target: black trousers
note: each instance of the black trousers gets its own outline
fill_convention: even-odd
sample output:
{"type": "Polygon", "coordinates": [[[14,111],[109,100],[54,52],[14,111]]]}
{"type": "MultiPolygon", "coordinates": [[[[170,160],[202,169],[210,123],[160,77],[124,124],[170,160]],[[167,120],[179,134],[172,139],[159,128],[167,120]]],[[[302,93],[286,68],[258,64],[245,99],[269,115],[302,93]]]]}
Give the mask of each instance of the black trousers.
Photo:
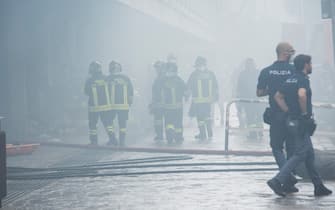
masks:
{"type": "Polygon", "coordinates": [[[197,104],[194,104],[195,114],[197,121],[200,134],[200,140],[204,140],[213,136],[212,124],[211,113],[212,110],[211,109],[212,104],[208,103],[201,103],[197,104]]]}
{"type": "Polygon", "coordinates": [[[111,111],[103,111],[99,112],[90,112],[88,113],[89,129],[89,136],[91,143],[97,143],[98,139],[97,132],[97,125],[99,118],[100,118],[108,134],[110,140],[113,138],[114,134],[114,130],[112,120],[112,115],[111,111]]]}
{"type": "MultiPolygon", "coordinates": [[[[124,145],[125,143],[125,136],[126,138],[128,116],[129,110],[112,110],[111,113],[111,117],[113,123],[116,118],[117,118],[119,127],[119,135],[120,145],[124,145]]],[[[114,139],[111,141],[116,141],[115,136],[114,139]]]]}
{"type": "Polygon", "coordinates": [[[169,143],[172,143],[173,141],[174,140],[179,143],[183,141],[183,109],[181,108],[177,109],[164,109],[164,119],[165,123],[166,137],[169,143]]]}
{"type": "Polygon", "coordinates": [[[159,139],[163,139],[164,121],[163,123],[164,117],[164,110],[162,109],[158,109],[153,112],[154,122],[154,128],[156,135],[157,138],[159,139]]]}

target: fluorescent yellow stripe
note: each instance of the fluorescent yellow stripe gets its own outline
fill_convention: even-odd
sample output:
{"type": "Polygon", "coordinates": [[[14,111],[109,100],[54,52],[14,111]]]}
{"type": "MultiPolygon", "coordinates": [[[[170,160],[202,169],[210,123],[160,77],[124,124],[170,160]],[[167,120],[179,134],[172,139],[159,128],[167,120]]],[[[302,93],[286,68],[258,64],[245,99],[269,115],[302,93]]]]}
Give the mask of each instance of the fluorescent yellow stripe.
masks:
{"type": "Polygon", "coordinates": [[[95,80],[94,83],[98,85],[102,86],[106,84],[105,80],[95,80]]]}
{"type": "Polygon", "coordinates": [[[107,104],[110,105],[111,104],[109,91],[108,86],[109,85],[105,85],[105,93],[107,101],[107,104]]]}
{"type": "Polygon", "coordinates": [[[108,111],[112,109],[113,108],[109,105],[103,105],[101,106],[90,106],[89,108],[89,112],[95,112],[108,111]]]}
{"type": "Polygon", "coordinates": [[[205,125],[205,122],[203,121],[198,121],[198,125],[201,126],[205,125]]]}
{"type": "Polygon", "coordinates": [[[166,109],[173,109],[182,108],[182,103],[178,103],[176,104],[165,104],[164,107],[166,109]]]}
{"type": "Polygon", "coordinates": [[[176,128],[175,131],[177,133],[181,133],[182,131],[182,129],[180,128],[176,128]]]}
{"type": "Polygon", "coordinates": [[[202,80],[198,80],[197,82],[198,92],[198,98],[202,98],[203,97],[202,92],[202,80]]]}
{"type": "Polygon", "coordinates": [[[176,92],[175,88],[171,88],[172,102],[173,105],[176,104],[176,92]]]}
{"type": "Polygon", "coordinates": [[[205,98],[194,98],[193,97],[192,102],[197,103],[212,103],[213,102],[213,98],[211,97],[207,97],[205,98]]]}
{"type": "Polygon", "coordinates": [[[126,133],[124,132],[126,132],[126,128],[120,128],[120,132],[126,133]]]}
{"type": "Polygon", "coordinates": [[[128,97],[127,86],[125,85],[123,85],[123,89],[124,99],[124,104],[128,104],[128,97]]]}
{"type": "Polygon", "coordinates": [[[98,106],[98,96],[97,89],[96,85],[94,85],[92,86],[92,90],[93,100],[94,106],[98,106]]]}
{"type": "Polygon", "coordinates": [[[111,107],[111,109],[116,110],[129,110],[129,105],[127,104],[113,104],[109,107],[111,107]]]}
{"type": "Polygon", "coordinates": [[[174,131],[175,128],[173,124],[168,124],[167,126],[166,124],[166,129],[173,129],[174,131]]]}
{"type": "Polygon", "coordinates": [[[209,80],[209,97],[212,97],[212,80],[209,80]]]}

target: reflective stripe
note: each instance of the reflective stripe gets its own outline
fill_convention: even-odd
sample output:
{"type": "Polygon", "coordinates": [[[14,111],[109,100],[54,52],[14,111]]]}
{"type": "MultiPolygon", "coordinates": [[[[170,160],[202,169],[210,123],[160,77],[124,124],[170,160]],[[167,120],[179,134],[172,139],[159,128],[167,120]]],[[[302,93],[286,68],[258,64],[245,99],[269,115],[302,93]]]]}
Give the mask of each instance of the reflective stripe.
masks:
{"type": "Polygon", "coordinates": [[[213,103],[214,101],[215,100],[211,97],[208,97],[204,98],[193,98],[192,101],[194,103],[213,103]]]}
{"type": "Polygon", "coordinates": [[[205,121],[198,121],[198,125],[200,126],[204,126],[205,125],[205,121]]]}
{"type": "Polygon", "coordinates": [[[177,133],[182,133],[183,129],[181,128],[176,128],[175,131],[177,133]]]}
{"type": "Polygon", "coordinates": [[[107,129],[108,131],[113,132],[114,130],[113,126],[108,126],[107,129]]]}
{"type": "Polygon", "coordinates": [[[98,106],[98,96],[97,89],[96,85],[94,85],[92,86],[92,90],[93,100],[94,106],[98,106]]]}
{"type": "Polygon", "coordinates": [[[202,80],[198,80],[197,82],[198,92],[198,98],[203,98],[202,91],[202,80]]]}
{"type": "Polygon", "coordinates": [[[176,92],[175,88],[171,88],[172,104],[177,104],[176,99],[176,92]]]}
{"type": "Polygon", "coordinates": [[[105,92],[108,106],[109,105],[111,104],[110,98],[108,85],[106,83],[105,88],[105,92]]]}
{"type": "Polygon", "coordinates": [[[126,128],[120,128],[120,132],[126,133],[124,132],[126,132],[126,128]]]}
{"type": "Polygon", "coordinates": [[[89,108],[89,112],[97,112],[106,111],[110,111],[112,109],[111,105],[103,105],[101,106],[90,106],[89,108]]]}
{"type": "Polygon", "coordinates": [[[175,128],[173,124],[168,124],[167,126],[166,124],[166,129],[173,129],[174,131],[175,128]]]}
{"type": "Polygon", "coordinates": [[[97,135],[97,130],[89,130],[89,135],[97,135]]]}
{"type": "Polygon", "coordinates": [[[128,104],[128,93],[127,89],[128,89],[126,85],[123,85],[123,89],[124,99],[124,104],[128,104]]]}
{"type": "Polygon", "coordinates": [[[127,104],[112,104],[111,107],[111,109],[116,110],[129,110],[129,105],[127,104]]]}
{"type": "Polygon", "coordinates": [[[182,108],[183,107],[182,103],[177,103],[179,104],[165,104],[163,107],[166,109],[175,109],[182,108]]]}
{"type": "Polygon", "coordinates": [[[212,93],[212,80],[209,80],[209,96],[211,99],[213,94],[212,93]]]}
{"type": "Polygon", "coordinates": [[[111,104],[115,104],[115,85],[112,85],[111,88],[111,92],[110,95],[111,93],[110,99],[111,97],[111,104]]]}

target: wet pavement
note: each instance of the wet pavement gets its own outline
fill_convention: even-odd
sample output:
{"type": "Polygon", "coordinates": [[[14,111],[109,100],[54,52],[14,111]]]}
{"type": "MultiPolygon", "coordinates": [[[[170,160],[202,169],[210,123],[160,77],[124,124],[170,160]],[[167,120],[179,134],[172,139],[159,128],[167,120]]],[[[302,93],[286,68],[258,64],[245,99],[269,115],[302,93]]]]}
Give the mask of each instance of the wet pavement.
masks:
{"type": "MultiPolygon", "coordinates": [[[[248,156],[187,155],[144,153],[112,152],[107,150],[70,148],[42,146],[30,156],[8,157],[8,166],[43,167],[41,168],[72,166],[87,164],[95,164],[98,168],[90,171],[91,177],[79,177],[45,180],[8,180],[8,195],[4,202],[4,209],[30,209],[34,210],[45,209],[146,209],[275,209],[335,209],[335,195],[324,197],[314,197],[312,184],[307,180],[300,181],[297,185],[300,192],[281,198],[274,194],[266,185],[266,181],[273,176],[277,171],[270,171],[276,167],[271,156],[258,157],[248,156]],[[109,164],[115,166],[115,160],[120,168],[100,168],[101,164],[105,166],[109,164]],[[126,162],[130,159],[140,159],[139,162],[126,162]],[[178,160],[169,160],[170,156],[176,157],[178,160]],[[149,163],[145,160],[155,160],[149,163]],[[144,165],[146,167],[132,167],[144,165]],[[264,165],[260,163],[270,163],[264,165]],[[250,171],[241,171],[246,169],[250,171]]],[[[242,132],[232,132],[230,143],[230,149],[269,151],[267,132],[262,139],[247,139],[242,132]]],[[[206,149],[224,149],[224,141],[222,128],[217,128],[216,132],[217,136],[212,142],[201,144],[193,139],[193,130],[186,128],[185,141],[181,148],[206,149]]],[[[334,142],[329,138],[320,138],[316,137],[314,143],[315,147],[324,150],[334,150],[334,142]]],[[[140,141],[130,142],[131,146],[157,147],[149,137],[140,141]]],[[[326,180],[326,184],[330,189],[335,190],[335,180],[326,180]]],[[[88,173],[84,170],[81,175],[88,173]]],[[[81,140],[80,143],[87,143],[81,140]]]]}

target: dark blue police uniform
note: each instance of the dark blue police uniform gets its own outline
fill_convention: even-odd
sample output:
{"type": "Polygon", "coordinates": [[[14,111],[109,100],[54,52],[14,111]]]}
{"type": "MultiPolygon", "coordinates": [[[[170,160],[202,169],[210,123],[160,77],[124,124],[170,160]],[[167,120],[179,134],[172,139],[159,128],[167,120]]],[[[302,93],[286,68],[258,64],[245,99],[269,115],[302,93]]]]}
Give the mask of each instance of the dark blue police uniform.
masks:
{"type": "Polygon", "coordinates": [[[292,134],[294,138],[295,144],[295,150],[294,154],[281,169],[275,178],[282,184],[287,183],[291,173],[302,161],[305,161],[306,168],[309,175],[315,187],[323,183],[315,167],[314,162],[315,157],[314,152],[313,146],[311,140],[309,131],[304,124],[304,120],[311,119],[312,113],[312,101],[311,103],[312,92],[310,86],[309,77],[300,72],[293,75],[293,76],[286,80],[282,87],[279,90],[284,96],[285,101],[288,107],[290,121],[288,125],[289,128],[292,127],[292,129],[289,129],[292,134]],[[304,117],[302,117],[302,112],[299,103],[298,90],[302,88],[306,89],[307,99],[307,115],[304,117]]]}
{"type": "Polygon", "coordinates": [[[258,80],[257,89],[268,89],[269,97],[269,102],[271,113],[270,136],[270,143],[272,150],[273,155],[280,169],[285,163],[287,161],[283,152],[283,146],[285,141],[286,147],[287,156],[288,158],[293,155],[294,149],[294,145],[292,139],[291,142],[285,124],[285,120],[284,113],[280,109],[274,100],[274,96],[277,91],[285,80],[289,78],[293,74],[294,66],[285,61],[276,61],[271,65],[263,69],[260,74],[258,80]]]}

